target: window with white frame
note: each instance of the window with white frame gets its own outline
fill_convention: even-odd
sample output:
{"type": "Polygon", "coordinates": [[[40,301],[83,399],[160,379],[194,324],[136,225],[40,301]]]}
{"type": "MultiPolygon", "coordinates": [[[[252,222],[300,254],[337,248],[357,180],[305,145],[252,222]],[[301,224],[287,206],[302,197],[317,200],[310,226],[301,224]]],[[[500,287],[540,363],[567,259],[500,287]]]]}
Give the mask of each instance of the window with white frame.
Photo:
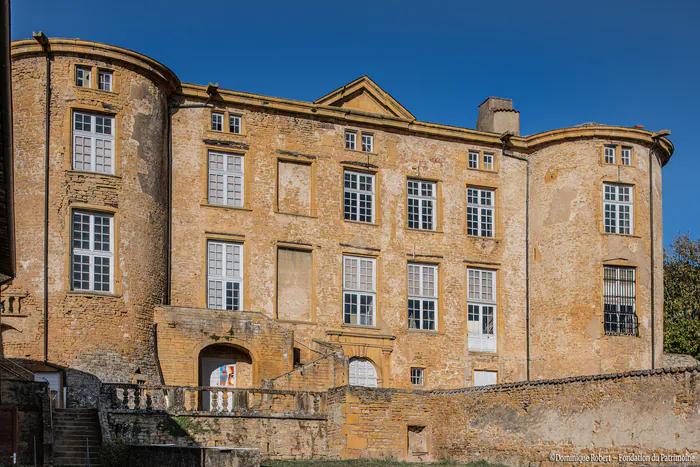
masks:
{"type": "Polygon", "coordinates": [[[368,326],[375,326],[376,300],[376,260],[372,258],[343,256],[343,322],[346,324],[368,326]]]}
{"type": "Polygon", "coordinates": [[[408,323],[409,329],[432,330],[436,330],[437,297],[437,266],[414,263],[408,263],[408,323]]]}
{"type": "Polygon", "coordinates": [[[606,233],[629,234],[633,234],[633,187],[629,185],[610,183],[603,183],[604,212],[604,228],[606,233]]]}
{"type": "Polygon", "coordinates": [[[366,359],[358,358],[352,358],[349,363],[349,385],[353,386],[376,387],[378,386],[378,378],[376,369],[372,362],[366,359]]]}
{"type": "Polygon", "coordinates": [[[374,175],[370,174],[355,172],[346,170],[344,173],[344,219],[349,220],[368,223],[374,222],[374,175]]]}
{"type": "Polygon", "coordinates": [[[494,169],[494,155],[492,154],[486,154],[486,152],[483,156],[484,165],[483,163],[483,169],[489,171],[493,171],[494,169]]]}
{"type": "Polygon", "coordinates": [[[210,204],[230,206],[238,207],[242,207],[244,202],[244,161],[242,155],[229,154],[209,151],[209,168],[208,201],[210,204]]]}
{"type": "Polygon", "coordinates": [[[113,215],[107,214],[79,211],[74,211],[72,215],[72,234],[71,289],[77,291],[112,292],[114,251],[113,244],[113,215]]]}
{"type": "Polygon", "coordinates": [[[621,152],[621,164],[623,165],[630,166],[631,164],[632,152],[632,148],[628,147],[622,147],[621,152]]]}
{"type": "Polygon", "coordinates": [[[605,146],[604,151],[604,157],[605,163],[610,164],[615,164],[616,162],[616,147],[614,146],[605,146]]]}
{"type": "Polygon", "coordinates": [[[98,89],[106,91],[112,91],[113,87],[113,72],[106,70],[98,70],[98,89]]]}
{"type": "Polygon", "coordinates": [[[611,335],[637,335],[637,318],[635,310],[636,296],[635,267],[604,266],[604,333],[611,335]]]}
{"type": "Polygon", "coordinates": [[[212,111],[211,118],[211,129],[214,131],[223,131],[223,127],[224,115],[223,113],[213,112],[212,111]]]}
{"type": "Polygon", "coordinates": [[[229,115],[229,132],[232,133],[237,134],[241,134],[242,132],[242,117],[238,115],[229,115]]]}
{"type": "Polygon", "coordinates": [[[431,230],[435,230],[436,182],[409,179],[407,183],[407,213],[408,227],[412,229],[431,230]]]}
{"type": "Polygon", "coordinates": [[[468,347],[470,351],[496,352],[496,271],[468,268],[467,274],[468,278],[468,293],[467,302],[468,320],[467,324],[468,330],[468,347]]]}
{"type": "Polygon", "coordinates": [[[351,150],[356,150],[356,145],[357,133],[352,131],[346,131],[345,134],[345,148],[351,150]]]}
{"type": "Polygon", "coordinates": [[[422,368],[411,368],[411,384],[414,386],[423,386],[424,384],[424,369],[422,368]]]}
{"type": "Polygon", "coordinates": [[[243,302],[243,265],[242,261],[243,255],[243,244],[237,243],[214,241],[208,241],[207,250],[207,270],[208,308],[223,310],[241,310],[243,302]]]}
{"type": "Polygon", "coordinates": [[[113,152],[114,138],[114,117],[80,112],[73,112],[73,169],[79,170],[113,174],[114,170],[113,152]]]}
{"type": "Polygon", "coordinates": [[[481,370],[474,370],[474,377],[473,386],[480,386],[493,385],[497,384],[497,371],[481,370]]]}
{"type": "Polygon", "coordinates": [[[467,231],[468,235],[487,237],[494,237],[494,224],[495,190],[469,187],[467,189],[467,231]]]}
{"type": "Polygon", "coordinates": [[[469,168],[472,169],[478,169],[479,165],[480,153],[478,152],[473,151],[469,151],[469,168]]]}
{"type": "Polygon", "coordinates": [[[92,69],[89,67],[76,66],[76,85],[80,87],[91,88],[91,79],[92,69]]]}
{"type": "Polygon", "coordinates": [[[372,134],[368,134],[362,133],[361,137],[362,149],[363,152],[373,152],[374,149],[373,144],[374,138],[372,134]]]}

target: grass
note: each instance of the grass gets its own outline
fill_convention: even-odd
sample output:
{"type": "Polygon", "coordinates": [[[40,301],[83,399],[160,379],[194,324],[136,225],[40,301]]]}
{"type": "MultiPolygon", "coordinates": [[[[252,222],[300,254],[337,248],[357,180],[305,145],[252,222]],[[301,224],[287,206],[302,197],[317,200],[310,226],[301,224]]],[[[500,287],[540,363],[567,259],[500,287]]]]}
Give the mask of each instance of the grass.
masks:
{"type": "MultiPolygon", "coordinates": [[[[383,467],[387,466],[402,467],[416,466],[418,464],[394,460],[360,459],[354,460],[339,460],[317,461],[313,460],[301,461],[277,461],[269,460],[261,462],[261,467],[383,467]]],[[[484,461],[468,463],[460,463],[448,461],[440,461],[442,462],[424,463],[419,463],[420,467],[428,466],[433,467],[505,467],[505,466],[494,464],[490,464],[484,461]]]]}

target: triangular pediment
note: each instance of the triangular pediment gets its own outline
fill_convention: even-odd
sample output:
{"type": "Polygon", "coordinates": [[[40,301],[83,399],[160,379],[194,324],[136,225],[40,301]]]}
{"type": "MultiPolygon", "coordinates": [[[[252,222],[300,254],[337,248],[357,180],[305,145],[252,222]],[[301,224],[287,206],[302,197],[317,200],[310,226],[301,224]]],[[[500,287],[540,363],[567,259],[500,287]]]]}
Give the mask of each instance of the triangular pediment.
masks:
{"type": "Polygon", "coordinates": [[[345,108],[389,116],[402,119],[415,120],[415,117],[392,97],[367,76],[363,76],[351,82],[314,101],[317,104],[345,108]]]}

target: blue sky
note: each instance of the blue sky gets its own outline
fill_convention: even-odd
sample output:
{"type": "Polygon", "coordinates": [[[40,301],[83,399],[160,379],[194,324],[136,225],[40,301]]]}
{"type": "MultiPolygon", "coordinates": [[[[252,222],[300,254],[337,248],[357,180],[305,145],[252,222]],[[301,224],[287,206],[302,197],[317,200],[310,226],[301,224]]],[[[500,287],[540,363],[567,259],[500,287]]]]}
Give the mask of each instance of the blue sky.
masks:
{"type": "Polygon", "coordinates": [[[523,135],[588,122],[632,126],[638,123],[652,130],[669,129],[677,151],[664,170],[664,240],[667,245],[680,232],[700,239],[700,162],[691,136],[700,130],[700,26],[700,1],[541,1],[455,2],[396,1],[196,2],[177,0],[100,2],[80,0],[13,0],[12,5],[12,39],[31,37],[32,32],[42,30],[50,37],[75,37],[114,44],[144,53],[171,68],[185,82],[204,84],[217,81],[224,88],[310,101],[366,73],[421,120],[474,128],[479,104],[488,96],[511,97],[520,113],[523,135]]]}

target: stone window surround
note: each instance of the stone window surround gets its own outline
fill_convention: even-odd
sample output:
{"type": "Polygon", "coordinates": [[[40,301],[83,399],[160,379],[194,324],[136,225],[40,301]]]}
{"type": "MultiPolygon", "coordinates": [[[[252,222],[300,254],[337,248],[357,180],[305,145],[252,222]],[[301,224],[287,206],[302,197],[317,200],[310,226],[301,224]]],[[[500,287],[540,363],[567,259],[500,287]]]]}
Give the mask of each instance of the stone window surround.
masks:
{"type": "Polygon", "coordinates": [[[202,168],[201,172],[202,196],[199,206],[221,209],[226,209],[244,211],[252,211],[251,205],[250,188],[252,173],[250,157],[248,157],[245,151],[204,144],[202,151],[202,168]],[[238,206],[213,204],[209,203],[209,152],[220,153],[218,154],[241,156],[243,157],[243,206],[238,206]]]}
{"type": "Polygon", "coordinates": [[[436,333],[442,328],[441,323],[442,314],[441,305],[442,300],[440,300],[442,290],[441,289],[442,284],[441,269],[439,264],[431,262],[408,261],[406,267],[406,317],[407,329],[410,331],[436,333]],[[427,329],[422,327],[423,319],[423,315],[421,311],[420,327],[416,328],[411,328],[408,314],[408,303],[410,300],[425,301],[434,301],[434,306],[433,329],[427,329]],[[434,296],[430,296],[420,293],[415,295],[410,293],[409,280],[409,270],[410,266],[418,266],[420,267],[418,280],[420,284],[420,288],[422,293],[423,277],[423,271],[425,267],[434,270],[433,281],[434,296]]]}
{"type": "Polygon", "coordinates": [[[489,372],[496,373],[496,384],[500,384],[501,380],[500,375],[501,377],[500,373],[497,369],[482,367],[474,367],[472,370],[472,383],[474,383],[476,374],[478,372],[489,372]]]}
{"type": "MultiPolygon", "coordinates": [[[[500,221],[500,201],[500,191],[496,186],[492,186],[481,184],[478,185],[467,183],[464,190],[464,207],[465,216],[463,225],[465,235],[472,238],[499,240],[501,239],[500,235],[503,230],[500,221]],[[488,191],[492,192],[492,206],[490,206],[492,213],[491,231],[492,235],[486,236],[470,234],[467,223],[468,219],[467,208],[469,206],[468,199],[468,189],[473,189],[481,191],[488,191]]],[[[481,205],[479,205],[478,221],[479,231],[481,231],[481,218],[482,214],[481,209],[481,205]]],[[[481,199],[481,195],[479,193],[479,199],[481,199]]]]}
{"type": "Polygon", "coordinates": [[[316,197],[316,172],[317,168],[315,160],[311,159],[304,159],[292,157],[278,156],[275,166],[275,186],[274,211],[275,213],[302,217],[317,218],[318,207],[316,197]],[[291,163],[308,165],[311,169],[311,185],[310,189],[311,193],[311,202],[310,211],[311,215],[307,215],[294,213],[287,213],[279,210],[279,192],[279,167],[280,163],[291,163]]]}
{"type": "Polygon", "coordinates": [[[317,277],[316,271],[317,265],[316,246],[301,245],[278,241],[275,246],[274,264],[275,272],[275,282],[274,312],[274,316],[276,321],[280,322],[298,324],[316,324],[316,308],[318,303],[316,291],[317,277]],[[278,296],[277,298],[278,267],[277,263],[278,257],[277,253],[279,249],[290,249],[310,253],[311,257],[312,280],[311,289],[312,304],[311,307],[311,321],[303,321],[280,319],[278,313],[278,296]]]}
{"type": "Polygon", "coordinates": [[[249,294],[250,287],[246,285],[251,283],[249,278],[250,268],[247,261],[250,256],[250,243],[244,234],[216,232],[204,232],[200,242],[200,256],[198,260],[201,265],[200,272],[201,288],[196,296],[199,302],[199,308],[208,309],[208,246],[210,241],[228,243],[234,243],[242,245],[241,268],[242,266],[242,281],[243,285],[241,295],[241,310],[246,311],[246,306],[250,303],[249,294]]]}
{"type": "Polygon", "coordinates": [[[339,315],[339,324],[343,327],[358,329],[380,329],[377,324],[381,321],[381,308],[380,304],[381,290],[381,275],[380,273],[382,265],[378,254],[367,253],[349,249],[342,249],[339,254],[339,276],[340,280],[339,301],[341,307],[339,315]],[[374,322],[373,326],[354,324],[345,324],[344,319],[344,296],[345,292],[344,283],[344,257],[354,257],[364,259],[372,259],[374,262],[374,285],[375,289],[374,296],[374,322]]]}
{"type": "Polygon", "coordinates": [[[635,215],[639,206],[638,191],[635,183],[619,179],[612,179],[606,177],[599,182],[596,186],[597,190],[597,194],[600,198],[598,203],[599,209],[598,214],[599,218],[600,232],[604,235],[617,235],[636,238],[641,238],[638,233],[640,228],[639,221],[639,216],[635,215]],[[604,192],[605,184],[630,186],[631,190],[631,204],[632,208],[631,217],[631,233],[605,232],[605,206],[606,202],[604,192]]]}
{"type": "MultiPolygon", "coordinates": [[[[340,216],[343,221],[363,225],[379,225],[380,200],[379,197],[379,183],[380,179],[377,171],[363,169],[363,168],[345,164],[341,164],[341,185],[342,189],[340,194],[341,198],[341,203],[340,216]],[[345,219],[345,174],[348,172],[364,176],[372,176],[372,205],[371,222],[349,219],[345,219]]],[[[357,200],[358,220],[359,218],[359,196],[357,200]]],[[[359,177],[358,180],[358,189],[354,191],[359,190],[359,177]]]]}
{"type": "Polygon", "coordinates": [[[636,167],[636,161],[637,155],[633,145],[613,142],[607,142],[609,143],[602,144],[600,148],[600,161],[601,165],[605,166],[636,167]],[[615,152],[615,160],[613,164],[605,161],[605,148],[614,148],[615,152]],[[622,164],[622,149],[630,149],[630,164],[622,164]]]}
{"type": "Polygon", "coordinates": [[[495,351],[489,351],[468,350],[469,355],[481,355],[493,357],[500,355],[503,344],[500,337],[504,334],[503,325],[504,320],[498,318],[502,316],[503,300],[503,287],[504,281],[502,274],[501,264],[488,263],[469,261],[464,261],[465,266],[463,271],[464,277],[464,291],[463,300],[464,308],[463,312],[464,324],[464,333],[468,340],[468,304],[469,300],[468,293],[469,282],[468,275],[468,269],[474,269],[488,271],[495,273],[495,289],[494,293],[495,301],[495,326],[494,330],[495,336],[495,351]]]}
{"type": "MultiPolygon", "coordinates": [[[[439,212],[440,199],[441,195],[441,187],[439,181],[435,179],[413,177],[407,176],[406,179],[406,204],[404,224],[406,229],[428,232],[441,232],[441,212],[439,212]],[[422,196],[422,193],[418,195],[408,195],[408,183],[412,181],[421,183],[431,183],[433,186],[432,224],[433,228],[429,229],[418,228],[409,226],[408,217],[408,199],[412,197],[418,199],[419,201],[426,198],[422,196]]],[[[419,208],[419,223],[422,228],[422,202],[419,208]]]]}
{"type": "Polygon", "coordinates": [[[640,293],[639,264],[635,262],[625,259],[616,259],[614,260],[604,260],[600,269],[599,278],[599,287],[601,291],[599,300],[600,310],[604,310],[605,306],[604,289],[604,271],[605,267],[617,267],[634,269],[635,273],[635,287],[634,291],[635,297],[634,312],[638,320],[637,327],[637,333],[633,335],[625,334],[606,334],[604,330],[604,312],[601,313],[600,320],[600,338],[612,338],[616,339],[625,338],[641,338],[642,322],[639,312],[644,311],[639,309],[638,304],[640,293]]]}
{"type": "Polygon", "coordinates": [[[377,132],[371,131],[362,130],[358,128],[350,127],[343,130],[343,148],[347,151],[357,152],[363,154],[377,155],[377,132]],[[372,151],[362,151],[362,137],[363,135],[372,137],[372,151]],[[355,149],[351,149],[346,146],[346,133],[353,133],[356,135],[355,140],[355,149]]]}
{"type": "Polygon", "coordinates": [[[65,111],[63,127],[63,135],[65,147],[70,149],[64,152],[64,157],[63,170],[70,171],[83,174],[89,174],[98,177],[114,177],[121,178],[121,113],[99,106],[73,102],[68,105],[67,113],[65,111]],[[112,160],[113,168],[112,173],[107,173],[77,170],[73,170],[73,116],[75,112],[97,115],[101,115],[113,118],[113,126],[112,130],[113,134],[112,160]]]}
{"type": "Polygon", "coordinates": [[[243,112],[239,111],[220,108],[212,108],[209,112],[205,112],[208,118],[206,124],[206,130],[215,134],[222,134],[222,133],[234,136],[239,136],[246,137],[246,120],[244,117],[243,112]],[[230,116],[240,117],[240,133],[235,133],[231,132],[229,126],[230,116]],[[221,131],[212,129],[212,115],[217,113],[223,115],[222,127],[221,131]]]}
{"type": "Polygon", "coordinates": [[[120,89],[120,78],[119,71],[112,67],[106,66],[102,64],[98,65],[79,62],[71,64],[71,79],[74,88],[78,89],[96,91],[104,93],[118,94],[120,89]],[[99,89],[98,84],[98,73],[101,71],[112,72],[112,90],[107,90],[99,89]],[[86,87],[77,85],[77,68],[83,68],[90,69],[90,85],[86,87]]]}
{"type": "Polygon", "coordinates": [[[468,170],[477,171],[488,173],[497,173],[499,170],[498,158],[496,152],[497,151],[485,151],[481,149],[468,149],[467,154],[467,160],[465,166],[468,170]],[[474,168],[470,167],[469,162],[469,154],[478,154],[478,167],[474,168]],[[484,158],[485,155],[488,155],[492,157],[492,169],[485,169],[484,158]]]}

